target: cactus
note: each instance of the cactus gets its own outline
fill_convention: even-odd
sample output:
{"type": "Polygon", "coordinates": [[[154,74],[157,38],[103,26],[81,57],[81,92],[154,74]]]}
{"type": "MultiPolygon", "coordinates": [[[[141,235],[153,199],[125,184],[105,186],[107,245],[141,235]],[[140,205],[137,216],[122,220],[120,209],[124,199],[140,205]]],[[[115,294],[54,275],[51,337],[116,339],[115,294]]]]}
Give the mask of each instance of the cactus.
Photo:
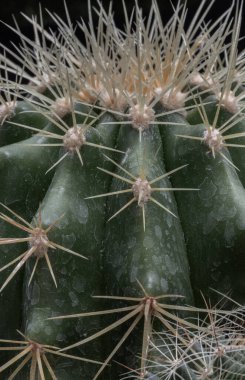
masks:
{"type": "Polygon", "coordinates": [[[243,3],[233,4],[212,24],[204,21],[214,1],[203,0],[190,24],[186,27],[187,8],[180,1],[173,10],[173,16],[165,26],[162,22],[157,3],[153,1],[148,18],[144,19],[138,2],[130,16],[124,4],[125,30],[116,27],[111,6],[107,12],[99,2],[95,11],[99,20],[96,28],[93,23],[93,13],[89,2],[89,26],[82,20],[77,24],[84,36],[84,45],[78,40],[66,6],[67,21],[49,13],[57,27],[56,33],[44,29],[42,11],[39,18],[24,16],[33,27],[34,41],[24,35],[17,26],[7,26],[21,37],[21,44],[13,50],[4,46],[0,61],[2,73],[0,102],[0,204],[0,379],[61,380],[95,379],[236,380],[245,378],[244,348],[245,260],[245,165],[243,149],[245,145],[245,127],[244,52],[238,53],[243,3]]]}

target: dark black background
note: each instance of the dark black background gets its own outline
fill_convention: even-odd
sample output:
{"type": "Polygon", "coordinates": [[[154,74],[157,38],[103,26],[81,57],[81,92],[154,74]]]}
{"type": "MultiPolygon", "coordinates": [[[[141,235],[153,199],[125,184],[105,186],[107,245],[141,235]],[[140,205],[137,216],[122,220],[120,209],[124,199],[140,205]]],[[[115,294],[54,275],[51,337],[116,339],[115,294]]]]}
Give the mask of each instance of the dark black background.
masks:
{"type": "MultiPolygon", "coordinates": [[[[32,29],[29,23],[20,15],[20,11],[30,16],[39,12],[39,0],[24,0],[20,1],[16,0],[2,0],[0,15],[0,19],[7,24],[13,25],[12,15],[14,15],[17,20],[22,32],[31,37],[32,29]]],[[[41,3],[43,11],[45,27],[52,27],[52,21],[45,11],[46,8],[53,12],[55,12],[65,20],[65,15],[64,4],[62,0],[42,0],[41,3]]],[[[87,0],[66,0],[71,19],[75,22],[81,18],[87,19],[87,0]]],[[[209,14],[207,19],[214,20],[220,15],[232,4],[232,0],[216,0],[209,14]]],[[[6,46],[10,46],[10,41],[17,42],[17,36],[13,33],[4,25],[0,23],[0,42],[6,46]]],[[[167,21],[172,13],[171,3],[170,0],[158,0],[158,3],[163,20],[167,21]]],[[[113,0],[114,8],[115,18],[119,27],[123,27],[123,15],[122,0],[113,0]]],[[[191,20],[195,11],[202,0],[187,0],[187,6],[189,10],[188,14],[187,23],[191,20]]],[[[145,16],[147,17],[151,4],[151,0],[138,0],[138,4],[142,7],[145,16]]],[[[134,0],[124,0],[130,13],[130,11],[134,5],[134,0]]],[[[109,5],[109,0],[101,0],[101,2],[105,8],[109,5]]],[[[244,41],[242,40],[239,46],[240,51],[245,47],[244,41]]],[[[92,5],[96,6],[98,0],[91,0],[92,5]]],[[[176,6],[179,0],[172,0],[172,4],[176,6]]],[[[244,35],[244,23],[243,23],[241,35],[244,35]]]]}

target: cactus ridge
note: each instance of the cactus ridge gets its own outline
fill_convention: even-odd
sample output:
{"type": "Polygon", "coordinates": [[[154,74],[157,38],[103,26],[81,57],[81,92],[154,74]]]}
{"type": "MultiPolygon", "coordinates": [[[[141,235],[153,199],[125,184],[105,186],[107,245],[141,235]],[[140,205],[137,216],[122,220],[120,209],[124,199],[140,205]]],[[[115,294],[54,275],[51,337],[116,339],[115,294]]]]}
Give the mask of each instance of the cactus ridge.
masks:
{"type": "Polygon", "coordinates": [[[75,252],[52,241],[48,240],[48,234],[52,229],[60,220],[64,215],[61,216],[45,229],[42,228],[42,219],[41,210],[39,210],[38,215],[38,221],[34,220],[35,225],[33,226],[17,214],[2,204],[2,206],[12,213],[14,215],[24,224],[18,222],[4,214],[0,214],[0,218],[4,221],[11,224],[16,227],[28,233],[30,235],[25,238],[1,238],[0,245],[9,244],[13,244],[25,242],[28,242],[29,246],[28,250],[3,267],[1,267],[1,271],[5,269],[19,261],[17,265],[5,281],[0,290],[1,292],[5,288],[10,281],[26,262],[29,258],[34,257],[36,258],[34,266],[28,284],[29,286],[35,273],[38,263],[40,259],[45,258],[46,262],[55,285],[57,288],[57,283],[55,277],[49,257],[48,252],[49,248],[50,249],[56,250],[57,248],[61,250],[71,254],[85,259],[85,257],[80,254],[75,252]]]}
{"type": "Polygon", "coordinates": [[[245,162],[244,158],[245,136],[244,104],[245,92],[244,51],[239,52],[243,1],[234,2],[217,20],[208,23],[206,19],[215,0],[201,2],[191,22],[187,27],[187,5],[179,1],[173,8],[173,15],[165,25],[155,0],[146,19],[137,1],[130,15],[123,1],[125,27],[122,31],[116,25],[111,4],[107,11],[99,1],[95,8],[88,2],[88,24],[83,19],[74,26],[65,3],[66,21],[48,11],[57,31],[45,30],[41,6],[39,17],[23,15],[33,28],[33,40],[22,33],[17,23],[7,27],[19,36],[20,44],[12,49],[2,46],[0,57],[0,179],[0,307],[3,312],[0,317],[0,377],[4,379],[55,380],[135,379],[170,380],[245,380],[244,350],[245,346],[244,316],[245,288],[244,280],[245,266],[245,162]],[[84,44],[76,37],[76,27],[84,34],[84,44]],[[94,25],[94,13],[99,19],[94,25]]]}

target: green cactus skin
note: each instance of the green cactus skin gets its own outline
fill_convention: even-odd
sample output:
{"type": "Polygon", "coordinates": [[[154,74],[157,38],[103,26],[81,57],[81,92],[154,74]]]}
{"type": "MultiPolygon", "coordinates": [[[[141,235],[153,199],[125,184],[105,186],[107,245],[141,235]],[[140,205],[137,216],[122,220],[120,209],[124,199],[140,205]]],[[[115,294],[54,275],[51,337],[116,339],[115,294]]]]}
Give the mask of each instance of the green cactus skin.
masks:
{"type": "MultiPolygon", "coordinates": [[[[105,275],[105,295],[110,293],[116,296],[135,297],[143,297],[142,290],[136,280],[141,283],[147,294],[153,297],[165,294],[180,294],[184,296],[184,303],[193,304],[192,292],[189,277],[189,271],[182,229],[178,219],[151,201],[145,203],[145,232],[143,227],[142,210],[136,201],[106,225],[105,244],[103,259],[103,263],[105,275]],[[165,273],[164,278],[161,273],[165,273]]],[[[160,134],[157,127],[150,129],[143,134],[143,145],[139,140],[139,133],[130,126],[122,126],[118,138],[118,149],[123,150],[127,149],[127,154],[120,165],[137,178],[142,175],[149,181],[161,176],[165,173],[160,134]]],[[[174,198],[172,192],[162,191],[151,194],[155,199],[176,215],[178,214],[174,198]]],[[[108,207],[107,218],[111,216],[132,198],[132,194],[126,195],[111,196],[108,201],[108,207]]],[[[128,352],[123,352],[123,363],[125,359],[129,366],[132,351],[140,354],[141,336],[136,339],[137,343],[136,347],[134,341],[141,329],[138,329],[128,346],[128,352]]],[[[110,188],[111,192],[123,190],[128,188],[128,184],[114,177],[110,188]]],[[[152,185],[152,187],[167,188],[171,186],[167,178],[163,178],[152,185]]],[[[116,174],[129,178],[122,170],[118,169],[116,174]]],[[[113,345],[118,340],[119,336],[115,333],[113,337],[113,345]]],[[[112,378],[118,378],[118,373],[112,369],[112,378]]],[[[135,363],[131,363],[134,368],[135,363]]]]}
{"type": "MultiPolygon", "coordinates": [[[[142,209],[138,206],[136,201],[110,222],[106,229],[104,268],[109,264],[111,269],[107,271],[107,276],[113,277],[108,286],[115,294],[119,295],[121,288],[124,295],[135,296],[136,278],[140,281],[147,293],[155,295],[165,293],[177,294],[181,290],[186,289],[187,302],[192,302],[192,293],[189,287],[188,264],[185,249],[183,233],[178,219],[149,200],[145,206],[145,232],[142,220],[142,209]],[[166,271],[166,281],[165,286],[160,280],[162,271],[166,271]],[[128,268],[126,272],[120,272],[120,267],[128,268]],[[176,276],[180,282],[180,286],[176,281],[176,276]],[[142,260],[142,265],[136,263],[142,260]],[[162,258],[160,252],[163,252],[162,258]]],[[[127,147],[127,154],[122,163],[122,167],[128,171],[136,178],[143,175],[149,182],[165,174],[160,135],[157,128],[151,129],[145,132],[143,145],[139,141],[138,132],[129,126],[122,126],[118,139],[118,148],[124,151],[127,147]],[[151,152],[156,152],[155,156],[151,152]]],[[[151,192],[153,197],[173,213],[178,214],[174,198],[169,191],[151,192]]],[[[132,194],[128,195],[121,195],[109,197],[107,217],[110,217],[132,198],[132,194]]],[[[120,180],[113,178],[110,191],[119,191],[131,186],[120,180]]],[[[168,188],[172,185],[165,178],[154,183],[151,188],[168,188]]],[[[124,176],[122,170],[118,169],[117,174],[124,176]]]]}
{"type": "MultiPolygon", "coordinates": [[[[236,172],[223,158],[218,155],[214,159],[208,151],[208,147],[198,141],[181,138],[176,136],[179,131],[179,127],[174,128],[172,125],[161,129],[164,147],[166,147],[165,154],[167,169],[170,170],[181,163],[190,165],[171,178],[174,187],[185,186],[195,187],[199,189],[198,194],[183,192],[175,194],[187,245],[188,255],[191,272],[192,285],[195,292],[196,300],[200,299],[200,288],[207,295],[211,296],[208,289],[212,288],[224,293],[232,291],[232,297],[243,304],[245,291],[243,270],[245,262],[243,253],[244,249],[245,209],[245,192],[236,172]]],[[[201,125],[194,126],[186,125],[180,133],[195,136],[203,136],[205,128],[201,125]]],[[[181,117],[177,115],[170,118],[180,121],[181,117]]],[[[228,152],[224,153],[229,157],[228,152]]]]}
{"type": "MultiPolygon", "coordinates": [[[[58,149],[50,149],[47,147],[39,148],[27,146],[24,143],[41,143],[48,142],[48,138],[34,136],[23,143],[14,144],[0,148],[0,167],[1,179],[0,200],[5,206],[13,207],[15,211],[23,217],[27,219],[34,214],[47,190],[53,173],[45,174],[48,169],[57,155],[58,149]]],[[[21,306],[17,307],[17,302],[22,303],[22,291],[21,287],[23,275],[19,273],[14,280],[1,294],[0,303],[1,310],[5,310],[5,318],[1,320],[2,339],[9,339],[20,325],[22,310],[21,306]],[[12,312],[16,306],[16,313],[12,312]]],[[[23,252],[23,244],[14,246],[9,245],[1,248],[0,262],[1,268],[23,252]]],[[[19,237],[20,231],[1,220],[1,230],[3,235],[10,237],[19,237]]],[[[6,271],[0,272],[1,286],[7,277],[11,271],[11,267],[6,271]]],[[[48,126],[46,130],[50,130],[51,126],[48,126]]]]}
{"type": "MultiPolygon", "coordinates": [[[[222,106],[217,122],[217,127],[220,127],[229,121],[230,121],[227,125],[228,128],[231,123],[236,122],[233,127],[228,129],[223,135],[243,134],[245,131],[245,124],[243,114],[244,110],[237,115],[228,111],[222,106]]],[[[230,146],[228,148],[234,165],[238,168],[237,173],[243,185],[245,185],[245,157],[243,148],[239,149],[235,147],[230,146]]],[[[213,96],[209,96],[204,99],[204,103],[206,103],[205,108],[210,123],[211,125],[214,120],[218,105],[217,99],[213,96]]],[[[197,109],[194,109],[187,114],[187,119],[190,124],[194,125],[202,123],[203,121],[197,109]]],[[[235,138],[227,140],[227,143],[232,144],[238,144],[244,145],[245,141],[245,136],[239,136],[239,139],[234,137],[235,138]]]]}
{"type": "Polygon", "coordinates": [[[14,123],[25,125],[31,127],[43,129],[47,124],[47,118],[39,113],[35,112],[35,109],[31,103],[27,101],[17,101],[14,108],[3,124],[0,129],[0,146],[16,143],[27,138],[32,136],[35,132],[30,129],[28,129],[15,125],[14,123]]]}
{"type": "MultiPolygon", "coordinates": [[[[77,313],[87,309],[89,303],[89,309],[95,309],[98,303],[90,296],[101,294],[102,284],[101,259],[101,252],[105,226],[105,204],[104,200],[86,202],[83,198],[96,191],[107,192],[110,179],[97,170],[98,163],[104,167],[111,169],[112,165],[107,163],[101,150],[93,147],[85,147],[82,151],[84,164],[83,168],[76,154],[63,161],[57,169],[50,186],[41,206],[41,211],[43,228],[46,228],[62,215],[64,216],[50,235],[51,241],[60,241],[61,245],[87,256],[87,261],[55,249],[49,256],[55,271],[58,287],[54,287],[53,281],[48,272],[46,263],[42,263],[30,287],[28,284],[33,263],[28,264],[25,285],[25,296],[26,300],[24,314],[24,321],[26,334],[36,340],[46,344],[67,346],[75,340],[95,331],[98,325],[98,319],[85,319],[82,323],[72,320],[66,320],[62,322],[62,331],[59,323],[52,321],[46,321],[42,324],[46,318],[62,314],[77,313]]],[[[86,137],[89,142],[108,146],[115,144],[115,140],[118,130],[117,126],[110,125],[105,134],[105,126],[98,124],[96,129],[92,127],[86,132],[86,137]]],[[[80,356],[93,357],[95,361],[101,359],[102,347],[96,344],[80,352],[80,356]]],[[[90,366],[87,370],[83,368],[79,378],[89,379],[93,377],[96,368],[90,366]]],[[[114,120],[106,114],[100,122],[104,122],[114,120]]],[[[67,366],[70,370],[68,361],[67,366]]]]}
{"type": "Polygon", "coordinates": [[[17,51],[20,57],[15,64],[5,56],[18,57],[8,49],[0,57],[0,68],[6,76],[0,81],[4,93],[0,98],[0,380],[126,380],[239,380],[245,378],[244,350],[245,346],[244,318],[245,292],[245,186],[244,53],[237,54],[242,11],[233,5],[216,21],[206,25],[205,18],[210,6],[207,0],[203,0],[189,28],[185,30],[186,7],[179,2],[172,18],[164,27],[157,5],[154,1],[146,22],[136,2],[134,14],[129,17],[125,8],[125,32],[116,28],[111,8],[106,12],[98,2],[99,23],[97,30],[93,25],[91,6],[89,2],[89,28],[84,22],[79,25],[85,37],[86,47],[77,40],[67,12],[67,25],[56,15],[51,15],[59,30],[57,35],[44,30],[42,16],[39,25],[36,18],[27,18],[33,26],[35,42],[20,33],[22,46],[17,51]],[[7,264],[25,252],[32,253],[20,269],[21,262],[5,269],[7,264]],[[231,119],[239,121],[221,133],[222,143],[217,138],[218,130],[231,119]],[[235,99],[234,119],[224,100],[228,95],[235,99]],[[26,55],[31,60],[28,69],[18,66],[26,55]],[[16,70],[17,85],[8,78],[16,70]],[[22,85],[22,78],[30,81],[30,71],[34,75],[30,83],[22,85]],[[34,235],[35,227],[41,227],[42,235],[34,235]],[[14,278],[5,286],[6,278],[16,272],[14,278]],[[36,254],[41,256],[36,267],[36,254]]]}

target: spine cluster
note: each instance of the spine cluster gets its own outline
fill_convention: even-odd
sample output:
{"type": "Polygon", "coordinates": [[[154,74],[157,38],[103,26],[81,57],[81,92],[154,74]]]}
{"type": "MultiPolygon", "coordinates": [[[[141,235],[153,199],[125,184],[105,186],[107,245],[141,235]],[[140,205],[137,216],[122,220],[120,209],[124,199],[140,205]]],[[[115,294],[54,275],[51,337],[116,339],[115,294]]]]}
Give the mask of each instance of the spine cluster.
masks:
{"type": "Polygon", "coordinates": [[[39,18],[24,16],[33,28],[33,40],[22,33],[17,25],[8,27],[20,36],[20,44],[12,49],[2,46],[0,57],[1,80],[0,110],[0,311],[0,379],[79,380],[116,379],[189,380],[245,380],[245,333],[244,328],[245,306],[245,154],[245,86],[244,51],[239,52],[243,2],[233,4],[216,20],[209,23],[206,18],[215,1],[202,0],[189,26],[186,22],[188,8],[180,1],[173,8],[173,17],[164,25],[157,3],[153,1],[146,19],[137,1],[131,15],[124,4],[124,30],[119,29],[114,19],[112,6],[107,10],[100,4],[93,10],[89,1],[88,24],[83,19],[73,26],[66,7],[66,21],[49,12],[57,31],[45,30],[41,11],[39,18]],[[81,43],[74,32],[78,28],[83,34],[85,43],[81,43]],[[93,22],[93,11],[98,19],[97,26],[93,22]]]}

